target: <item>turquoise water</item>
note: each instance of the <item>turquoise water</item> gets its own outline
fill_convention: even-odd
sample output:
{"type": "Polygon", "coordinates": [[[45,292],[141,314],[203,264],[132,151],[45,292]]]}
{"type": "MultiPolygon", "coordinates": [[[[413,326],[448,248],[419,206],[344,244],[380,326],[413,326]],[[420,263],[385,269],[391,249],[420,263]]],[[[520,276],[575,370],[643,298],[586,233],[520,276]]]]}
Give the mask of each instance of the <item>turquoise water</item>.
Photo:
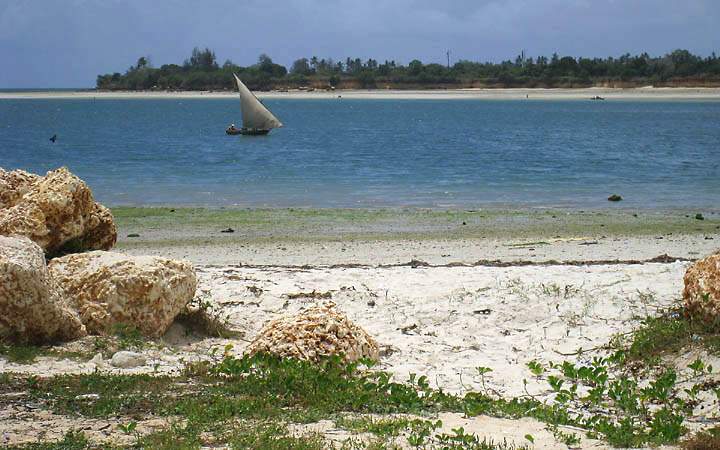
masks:
{"type": "Polygon", "coordinates": [[[311,100],[269,99],[265,102],[287,126],[264,137],[225,136],[224,129],[230,121],[240,123],[239,102],[233,99],[87,100],[0,100],[0,167],[42,172],[64,164],[90,184],[98,200],[110,205],[222,205],[286,207],[436,207],[531,206],[592,208],[612,207],[605,198],[616,192],[625,198],[619,207],[656,208],[696,207],[717,208],[720,203],[720,102],[393,100],[311,100]],[[55,145],[47,140],[55,133],[59,136],[55,145]]]}

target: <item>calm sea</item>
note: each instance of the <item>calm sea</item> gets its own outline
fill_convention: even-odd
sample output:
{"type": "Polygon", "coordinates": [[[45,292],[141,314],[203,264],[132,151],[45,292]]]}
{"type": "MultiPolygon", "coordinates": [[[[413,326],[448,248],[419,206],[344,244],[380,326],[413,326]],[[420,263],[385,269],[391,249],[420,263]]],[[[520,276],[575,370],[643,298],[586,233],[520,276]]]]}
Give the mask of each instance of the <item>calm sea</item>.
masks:
{"type": "Polygon", "coordinates": [[[534,207],[608,208],[607,196],[616,192],[624,197],[621,207],[653,208],[700,207],[717,209],[720,205],[720,102],[605,101],[347,100],[269,99],[265,102],[287,126],[264,137],[225,136],[224,129],[230,122],[240,123],[239,101],[231,99],[84,100],[0,100],[0,167],[40,172],[65,165],[89,183],[97,199],[109,205],[220,205],[294,207],[534,207]],[[59,139],[53,144],[48,139],[55,133],[59,139]]]}

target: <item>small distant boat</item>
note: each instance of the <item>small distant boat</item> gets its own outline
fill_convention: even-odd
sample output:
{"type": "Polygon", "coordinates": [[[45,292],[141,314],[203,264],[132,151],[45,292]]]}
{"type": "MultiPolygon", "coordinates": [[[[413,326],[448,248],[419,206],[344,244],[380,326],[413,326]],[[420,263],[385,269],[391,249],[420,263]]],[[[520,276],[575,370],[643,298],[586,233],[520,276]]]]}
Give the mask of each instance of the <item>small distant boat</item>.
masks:
{"type": "Polygon", "coordinates": [[[590,100],[604,100],[606,99],[600,96],[595,96],[590,98],[592,99],[590,100]]]}
{"type": "Polygon", "coordinates": [[[242,120],[242,128],[237,128],[232,125],[226,129],[226,134],[231,135],[267,135],[272,129],[284,126],[242,82],[236,74],[233,74],[237,84],[239,92],[241,106],[242,120]]]}

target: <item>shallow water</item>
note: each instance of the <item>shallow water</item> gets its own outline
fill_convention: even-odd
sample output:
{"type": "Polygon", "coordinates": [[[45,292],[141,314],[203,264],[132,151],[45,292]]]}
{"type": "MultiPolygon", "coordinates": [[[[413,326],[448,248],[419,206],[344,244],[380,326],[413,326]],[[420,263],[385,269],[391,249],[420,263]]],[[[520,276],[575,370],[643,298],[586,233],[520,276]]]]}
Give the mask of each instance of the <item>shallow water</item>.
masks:
{"type": "Polygon", "coordinates": [[[0,167],[42,172],[64,164],[90,184],[98,200],[110,205],[211,205],[325,207],[403,207],[556,206],[590,208],[613,206],[605,199],[614,192],[625,197],[619,206],[644,208],[717,207],[720,203],[720,102],[610,101],[368,100],[335,99],[331,100],[270,99],[264,101],[287,126],[264,137],[225,136],[224,129],[231,121],[240,122],[239,101],[230,99],[92,100],[31,100],[0,100],[0,167]],[[55,133],[59,136],[55,145],[47,140],[55,133]]]}

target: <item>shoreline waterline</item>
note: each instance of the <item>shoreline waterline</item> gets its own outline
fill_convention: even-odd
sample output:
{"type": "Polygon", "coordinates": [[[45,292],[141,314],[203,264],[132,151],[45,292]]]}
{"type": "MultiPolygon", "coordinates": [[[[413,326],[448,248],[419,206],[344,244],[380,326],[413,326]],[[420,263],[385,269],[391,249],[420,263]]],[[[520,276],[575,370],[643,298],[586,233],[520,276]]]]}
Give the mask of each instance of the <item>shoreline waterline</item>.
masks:
{"type": "Polygon", "coordinates": [[[229,264],[285,266],[308,266],[357,264],[370,266],[407,263],[414,259],[434,265],[470,264],[485,260],[524,264],[554,261],[650,260],[660,255],[691,259],[716,250],[720,245],[720,214],[705,212],[702,221],[687,211],[659,212],[625,211],[562,211],[373,210],[329,209],[135,208],[112,208],[119,231],[118,249],[124,252],[188,259],[197,264],[229,264]]]}
{"type": "MultiPolygon", "coordinates": [[[[594,87],[590,88],[476,88],[454,89],[412,90],[382,89],[353,90],[321,90],[259,91],[255,93],[260,98],[283,99],[367,99],[418,100],[425,99],[450,100],[454,99],[499,100],[505,99],[524,100],[588,100],[592,97],[601,96],[608,100],[720,100],[720,87],[703,87],[659,88],[651,87],[629,88],[615,88],[594,87]]],[[[224,99],[237,97],[236,91],[110,91],[59,89],[29,89],[27,90],[0,90],[0,100],[9,99],[180,99],[224,99]]]]}

